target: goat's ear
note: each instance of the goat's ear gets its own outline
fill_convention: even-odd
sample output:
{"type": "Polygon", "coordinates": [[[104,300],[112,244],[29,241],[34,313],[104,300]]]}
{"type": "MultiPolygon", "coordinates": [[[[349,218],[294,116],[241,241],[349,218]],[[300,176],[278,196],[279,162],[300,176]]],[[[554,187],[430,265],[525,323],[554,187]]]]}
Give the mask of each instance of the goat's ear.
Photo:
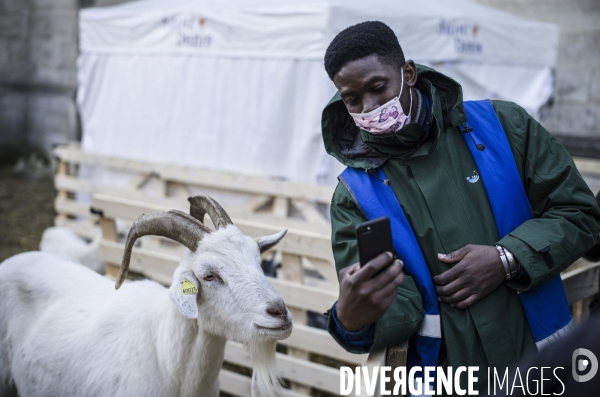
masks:
{"type": "Polygon", "coordinates": [[[285,229],[280,232],[270,235],[261,237],[256,239],[258,245],[260,250],[261,254],[265,252],[276,245],[287,233],[287,229],[285,229]]]}
{"type": "Polygon", "coordinates": [[[198,317],[197,296],[199,292],[199,282],[191,270],[187,269],[177,269],[174,274],[173,282],[169,290],[169,294],[171,299],[180,312],[186,317],[191,319],[195,319],[198,317]]]}

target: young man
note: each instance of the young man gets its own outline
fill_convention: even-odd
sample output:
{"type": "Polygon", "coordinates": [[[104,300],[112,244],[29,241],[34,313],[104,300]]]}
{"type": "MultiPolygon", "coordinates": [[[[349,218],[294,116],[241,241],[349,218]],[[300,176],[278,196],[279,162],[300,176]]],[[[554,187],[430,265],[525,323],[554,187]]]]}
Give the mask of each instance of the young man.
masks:
{"type": "MultiPolygon", "coordinates": [[[[326,151],[349,168],[342,175],[331,202],[332,246],[340,281],[340,298],[330,312],[329,332],[348,351],[360,353],[397,345],[411,337],[408,365],[436,365],[444,367],[479,366],[477,389],[486,392],[488,366],[502,371],[528,351],[566,331],[570,318],[558,274],[594,244],[599,229],[600,209],[565,149],[538,123],[514,102],[484,101],[466,112],[459,83],[431,69],[406,60],[394,32],[382,22],[363,22],[338,33],[325,54],[325,69],[339,91],[322,112],[322,130],[326,151]],[[395,254],[384,253],[360,268],[354,227],[377,213],[393,217],[402,212],[409,226],[401,230],[401,222],[392,219],[395,254]],[[518,293],[552,283],[554,289],[526,304],[518,293]],[[532,219],[519,218],[505,233],[500,230],[506,219],[513,219],[519,207],[532,219]],[[561,312],[563,317],[547,325],[544,317],[543,313],[561,312]],[[489,136],[507,139],[508,143],[489,143],[489,136]],[[399,259],[393,259],[399,250],[408,250],[399,259]],[[538,339],[539,329],[551,336],[538,339]],[[492,157],[479,163],[479,154],[492,157]],[[496,202],[508,203],[498,211],[496,202]],[[494,125],[489,131],[480,125],[494,125]],[[497,150],[507,150],[498,158],[497,150]]],[[[466,388],[466,375],[460,382],[466,388]]]]}

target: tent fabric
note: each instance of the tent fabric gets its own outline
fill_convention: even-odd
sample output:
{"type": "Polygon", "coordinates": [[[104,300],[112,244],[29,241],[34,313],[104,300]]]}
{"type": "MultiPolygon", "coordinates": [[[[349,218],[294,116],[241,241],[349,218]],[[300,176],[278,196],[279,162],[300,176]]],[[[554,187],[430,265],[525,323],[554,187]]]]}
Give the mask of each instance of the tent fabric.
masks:
{"type": "Polygon", "coordinates": [[[332,37],[346,27],[365,20],[380,20],[392,27],[398,37],[407,58],[436,68],[462,83],[465,99],[503,99],[517,102],[534,115],[551,96],[558,41],[558,30],[555,25],[529,21],[465,0],[373,1],[310,0],[302,2],[263,0],[223,0],[217,3],[206,0],[139,0],[112,7],[80,10],[80,55],[78,63],[78,103],[82,121],[84,150],[107,155],[254,174],[276,176],[298,182],[334,183],[342,168],[325,154],[320,133],[320,112],[336,90],[323,69],[323,56],[332,37]]]}

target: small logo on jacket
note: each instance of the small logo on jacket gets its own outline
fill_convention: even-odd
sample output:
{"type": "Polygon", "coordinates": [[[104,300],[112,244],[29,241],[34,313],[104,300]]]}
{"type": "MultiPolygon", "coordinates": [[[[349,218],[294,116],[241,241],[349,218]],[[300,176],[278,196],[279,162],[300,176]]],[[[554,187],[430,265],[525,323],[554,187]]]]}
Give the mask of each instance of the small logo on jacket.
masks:
{"type": "Polygon", "coordinates": [[[472,176],[468,177],[466,177],[466,180],[471,183],[476,183],[479,179],[479,174],[474,169],[472,176]]]}

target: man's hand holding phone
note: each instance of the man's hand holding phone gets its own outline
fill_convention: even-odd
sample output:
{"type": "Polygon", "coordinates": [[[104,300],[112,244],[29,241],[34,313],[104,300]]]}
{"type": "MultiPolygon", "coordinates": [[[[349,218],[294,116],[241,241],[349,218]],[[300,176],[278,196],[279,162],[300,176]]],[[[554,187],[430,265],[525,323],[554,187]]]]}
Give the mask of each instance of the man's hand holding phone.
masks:
{"type": "Polygon", "coordinates": [[[384,252],[369,261],[362,268],[358,262],[340,271],[340,294],[336,309],[338,319],[346,330],[354,332],[376,322],[389,308],[397,294],[397,289],[403,281],[403,264],[399,259],[393,260],[392,252],[384,252]]]}

